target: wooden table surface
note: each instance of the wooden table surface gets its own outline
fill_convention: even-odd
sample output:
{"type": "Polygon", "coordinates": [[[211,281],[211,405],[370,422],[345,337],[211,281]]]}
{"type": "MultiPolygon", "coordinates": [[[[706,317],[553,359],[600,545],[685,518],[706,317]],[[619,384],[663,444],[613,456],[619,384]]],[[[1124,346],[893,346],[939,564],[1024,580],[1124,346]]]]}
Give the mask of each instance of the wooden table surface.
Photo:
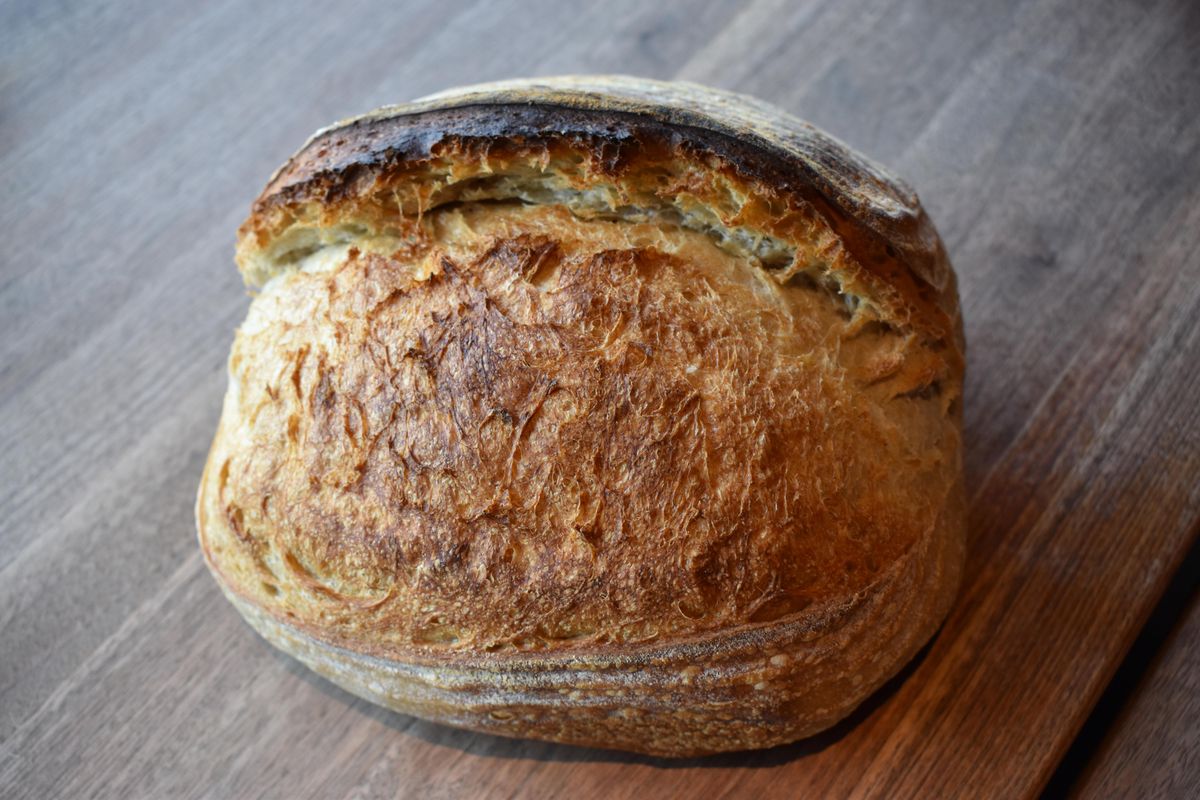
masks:
{"type": "MultiPolygon", "coordinates": [[[[1189,0],[1142,2],[895,0],[597,3],[416,0],[400,3],[89,2],[9,0],[0,5],[0,752],[0,795],[7,797],[528,797],[1036,796],[1068,749],[1200,530],[1200,7],[1189,0]],[[971,547],[964,588],[950,620],[916,664],[828,735],[770,751],[677,762],[461,733],[374,708],[343,693],[267,647],[242,623],[206,573],[195,543],[191,505],[224,390],[224,357],[248,302],[232,263],[233,232],[271,171],[320,124],[459,83],[526,75],[614,71],[698,81],[758,95],[810,120],[892,167],[918,188],[959,271],[970,354],[965,428],[971,547]]],[[[1197,621],[1193,610],[1085,770],[1084,794],[1121,796],[1197,786],[1197,621]]]]}
{"type": "MultiPolygon", "coordinates": [[[[1079,800],[1102,799],[1116,796],[1183,797],[1195,796],[1200,789],[1200,624],[1200,597],[1195,588],[1195,565],[1191,565],[1192,599],[1147,668],[1128,699],[1121,706],[1118,717],[1102,731],[1097,731],[1103,738],[1072,787],[1079,800]]],[[[1193,549],[1192,561],[1198,553],[1193,549]]]]}

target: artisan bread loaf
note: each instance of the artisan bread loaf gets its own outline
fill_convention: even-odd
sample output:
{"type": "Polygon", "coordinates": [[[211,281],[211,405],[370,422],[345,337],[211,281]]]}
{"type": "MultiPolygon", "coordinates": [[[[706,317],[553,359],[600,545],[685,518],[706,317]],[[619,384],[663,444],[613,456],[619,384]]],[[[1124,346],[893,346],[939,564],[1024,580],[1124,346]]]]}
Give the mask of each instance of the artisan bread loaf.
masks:
{"type": "Polygon", "coordinates": [[[881,169],[807,124],[747,98],[694,86],[620,78],[561,78],[473,87],[374,112],[320,131],[274,175],[239,232],[237,262],[256,295],[232,348],[225,405],[197,499],[198,530],[206,560],[229,599],[262,636],[350,692],[405,713],[479,731],[675,756],[770,746],[813,734],[845,717],[927,643],[952,605],[964,557],[964,511],[960,449],[963,348],[955,279],[937,235],[913,193],[881,169]]]}

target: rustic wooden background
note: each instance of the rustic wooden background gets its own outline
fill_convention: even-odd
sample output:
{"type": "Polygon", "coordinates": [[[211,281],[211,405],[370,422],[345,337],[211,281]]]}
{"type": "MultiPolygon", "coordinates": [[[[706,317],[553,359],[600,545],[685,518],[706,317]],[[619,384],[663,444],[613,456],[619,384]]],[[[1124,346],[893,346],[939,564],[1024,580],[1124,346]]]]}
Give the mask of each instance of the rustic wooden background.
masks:
{"type": "MultiPolygon", "coordinates": [[[[1029,796],[1040,792],[1081,730],[1101,742],[1052,786],[1090,796],[1182,795],[1200,785],[1200,620],[1194,600],[1099,736],[1084,723],[1200,531],[1200,2],[868,0],[713,2],[511,0],[294,3],[4,0],[0,5],[0,717],[0,795],[7,797],[504,797],[1029,796]],[[219,595],[196,550],[191,504],[224,389],[223,359],[248,302],[231,260],[233,232],[271,171],[318,125],[455,84],[523,75],[615,71],[698,81],[755,94],[809,119],[894,168],[920,190],[959,270],[969,346],[966,430],[971,539],[966,584],[953,616],[920,661],[845,724],[819,738],[771,751],[675,762],[461,733],[369,707],[313,676],[257,639],[219,595]]],[[[1195,558],[1175,580],[1187,599],[1195,586],[1195,558]]]]}

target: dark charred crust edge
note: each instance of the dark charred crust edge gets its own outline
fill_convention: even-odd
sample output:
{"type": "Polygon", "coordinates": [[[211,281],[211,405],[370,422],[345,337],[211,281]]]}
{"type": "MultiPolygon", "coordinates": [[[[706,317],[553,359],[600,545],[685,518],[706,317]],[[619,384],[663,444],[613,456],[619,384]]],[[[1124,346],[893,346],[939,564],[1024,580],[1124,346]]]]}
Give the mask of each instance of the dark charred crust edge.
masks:
{"type": "Polygon", "coordinates": [[[651,142],[721,160],[745,180],[812,205],[830,225],[857,261],[873,276],[906,297],[923,332],[963,350],[955,279],[936,231],[910,187],[864,157],[810,125],[748,98],[689,85],[642,81],[591,79],[580,88],[562,88],[556,80],[513,84],[381,109],[319,131],[276,173],[254,204],[253,217],[280,206],[315,200],[331,202],[352,194],[357,183],[373,174],[430,158],[442,142],[459,142],[575,140],[590,150],[600,168],[619,178],[621,149],[651,142]]]}

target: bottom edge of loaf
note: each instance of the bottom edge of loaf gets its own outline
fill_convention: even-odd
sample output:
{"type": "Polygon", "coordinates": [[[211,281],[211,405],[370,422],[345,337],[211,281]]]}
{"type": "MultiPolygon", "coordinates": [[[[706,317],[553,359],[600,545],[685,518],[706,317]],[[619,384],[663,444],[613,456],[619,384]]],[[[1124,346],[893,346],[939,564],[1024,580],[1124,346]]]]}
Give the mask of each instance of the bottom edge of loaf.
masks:
{"type": "Polygon", "coordinates": [[[778,746],[817,734],[840,722],[899,671],[935,633],[955,592],[938,591],[923,599],[940,607],[920,609],[915,626],[894,625],[895,600],[914,600],[891,581],[882,590],[860,601],[840,628],[807,642],[805,634],[764,639],[760,652],[744,643],[709,660],[698,658],[695,648],[663,649],[656,658],[563,658],[487,663],[408,663],[356,652],[320,640],[247,601],[220,580],[222,589],[251,627],[267,641],[347,692],[394,711],[453,727],[496,735],[635,752],[656,757],[689,757],[778,746]]]}

